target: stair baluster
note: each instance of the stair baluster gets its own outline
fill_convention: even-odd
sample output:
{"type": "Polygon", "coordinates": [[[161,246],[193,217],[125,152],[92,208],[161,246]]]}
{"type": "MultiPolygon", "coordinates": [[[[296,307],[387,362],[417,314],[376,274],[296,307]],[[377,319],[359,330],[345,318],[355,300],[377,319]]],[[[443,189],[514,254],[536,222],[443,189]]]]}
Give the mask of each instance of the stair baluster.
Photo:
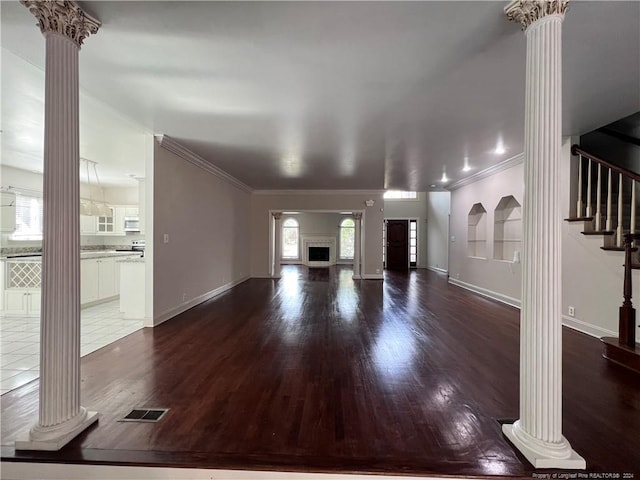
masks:
{"type": "Polygon", "coordinates": [[[618,219],[616,234],[616,245],[619,247],[623,247],[623,192],[623,176],[620,172],[619,177],[618,200],[618,207],[617,211],[618,219]]]}
{"type": "Polygon", "coordinates": [[[578,170],[578,178],[577,201],[577,208],[576,217],[578,218],[582,217],[583,206],[582,197],[582,167],[583,159],[582,155],[579,155],[578,170]]]}
{"type": "Polygon", "coordinates": [[[599,232],[603,229],[601,223],[602,219],[601,206],[601,164],[598,163],[597,168],[597,176],[596,209],[595,226],[595,230],[599,232]]]}
{"type": "Polygon", "coordinates": [[[587,203],[586,210],[586,217],[592,217],[593,213],[592,208],[591,196],[592,188],[592,162],[590,158],[588,161],[587,185],[587,190],[586,199],[587,203]]]}
{"type": "Polygon", "coordinates": [[[634,235],[636,228],[636,184],[635,180],[632,180],[631,187],[631,196],[630,219],[630,233],[634,235]]]}
{"type": "Polygon", "coordinates": [[[606,224],[605,230],[610,231],[614,230],[613,229],[612,222],[612,194],[613,196],[612,189],[612,171],[609,167],[608,176],[608,182],[607,201],[606,224]]]}

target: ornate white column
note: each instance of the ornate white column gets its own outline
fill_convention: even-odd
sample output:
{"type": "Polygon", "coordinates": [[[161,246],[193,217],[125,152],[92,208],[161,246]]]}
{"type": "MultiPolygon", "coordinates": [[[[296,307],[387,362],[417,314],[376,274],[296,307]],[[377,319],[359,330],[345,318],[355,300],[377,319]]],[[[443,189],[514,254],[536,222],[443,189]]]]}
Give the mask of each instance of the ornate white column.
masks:
{"type": "Polygon", "coordinates": [[[39,420],[32,428],[27,441],[16,441],[15,449],[44,450],[58,450],[99,418],[97,412],[89,412],[80,405],[80,265],[79,204],[79,114],[78,53],[83,40],[90,34],[97,33],[100,23],[85,14],[75,2],[57,0],[53,1],[20,0],[35,15],[46,40],[44,174],[44,213],[40,367],[39,420]]]}
{"type": "Polygon", "coordinates": [[[585,461],[573,451],[562,433],[562,369],[561,292],[561,224],[559,170],[561,142],[561,28],[568,1],[564,0],[514,0],[504,9],[508,18],[522,24],[527,40],[525,122],[525,192],[523,206],[523,259],[520,352],[520,419],[511,425],[503,425],[503,432],[536,468],[585,468],[585,461]]]}
{"type": "Polygon", "coordinates": [[[362,212],[354,212],[354,219],[355,223],[354,234],[354,248],[353,271],[353,279],[361,279],[361,267],[360,263],[361,253],[361,228],[362,212]]]}
{"type": "Polygon", "coordinates": [[[271,212],[274,220],[275,235],[274,236],[274,256],[273,271],[272,278],[280,278],[281,274],[281,267],[282,245],[282,226],[281,224],[282,212],[271,212]]]}

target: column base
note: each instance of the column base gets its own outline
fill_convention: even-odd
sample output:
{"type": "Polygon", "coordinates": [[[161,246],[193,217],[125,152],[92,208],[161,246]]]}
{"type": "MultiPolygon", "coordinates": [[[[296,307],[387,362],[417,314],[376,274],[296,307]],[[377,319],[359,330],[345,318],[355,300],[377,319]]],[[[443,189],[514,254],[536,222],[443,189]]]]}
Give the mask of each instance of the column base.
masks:
{"type": "Polygon", "coordinates": [[[357,280],[361,280],[362,278],[362,276],[360,275],[355,275],[355,273],[352,277],[352,279],[357,280]]]}
{"type": "Polygon", "coordinates": [[[555,444],[539,440],[525,432],[520,427],[519,420],[512,424],[503,424],[502,429],[504,434],[511,442],[527,459],[536,468],[554,468],[582,470],[586,469],[586,461],[572,449],[567,440],[563,436],[560,444],[555,444]]]}
{"type": "Polygon", "coordinates": [[[53,451],[58,451],[88,427],[97,421],[99,416],[98,412],[86,411],[83,407],[80,414],[64,423],[51,428],[41,427],[37,425],[30,430],[29,440],[17,440],[15,443],[15,450],[30,450],[53,451]]]}

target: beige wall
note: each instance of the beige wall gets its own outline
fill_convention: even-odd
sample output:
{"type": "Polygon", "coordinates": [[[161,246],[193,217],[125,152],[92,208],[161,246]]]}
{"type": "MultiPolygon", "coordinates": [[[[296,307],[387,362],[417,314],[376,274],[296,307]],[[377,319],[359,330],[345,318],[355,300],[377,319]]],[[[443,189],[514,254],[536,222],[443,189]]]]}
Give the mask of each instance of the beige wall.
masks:
{"type": "Polygon", "coordinates": [[[153,258],[154,319],[162,318],[199,298],[204,299],[211,292],[247,278],[250,274],[251,203],[249,194],[171,153],[155,142],[154,155],[153,258]],[[169,237],[169,243],[164,243],[163,238],[166,233],[169,237]]]}
{"type": "Polygon", "coordinates": [[[364,211],[363,219],[364,225],[362,234],[363,238],[363,271],[365,275],[373,276],[382,274],[382,232],[384,203],[382,197],[383,192],[356,192],[342,193],[336,191],[328,193],[309,192],[291,193],[253,193],[251,201],[251,220],[252,230],[251,253],[251,276],[256,277],[269,277],[270,254],[269,247],[270,211],[364,211]],[[365,201],[370,199],[375,201],[374,207],[365,207],[365,201]]]}
{"type": "Polygon", "coordinates": [[[451,279],[473,286],[507,302],[518,305],[521,297],[521,264],[493,259],[494,253],[493,243],[494,237],[494,210],[503,196],[513,195],[521,205],[523,201],[523,164],[522,163],[452,191],[451,202],[449,273],[451,279]],[[486,240],[486,258],[476,258],[468,256],[467,244],[468,215],[474,203],[482,203],[487,212],[486,217],[486,240]]]}
{"type": "Polygon", "coordinates": [[[417,192],[417,200],[397,200],[389,199],[384,201],[384,219],[417,219],[418,231],[418,241],[417,264],[418,268],[427,268],[427,248],[428,244],[427,229],[427,194],[424,192],[417,192]]]}

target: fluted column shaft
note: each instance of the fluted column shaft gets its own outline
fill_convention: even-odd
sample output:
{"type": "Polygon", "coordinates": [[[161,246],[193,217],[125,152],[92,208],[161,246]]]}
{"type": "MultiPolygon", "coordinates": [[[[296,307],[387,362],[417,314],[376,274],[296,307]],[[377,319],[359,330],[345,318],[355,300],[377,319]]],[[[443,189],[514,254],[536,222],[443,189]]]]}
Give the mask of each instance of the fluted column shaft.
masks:
{"type": "Polygon", "coordinates": [[[79,105],[78,60],[79,47],[69,39],[56,33],[48,33],[46,37],[44,180],[44,208],[42,305],[41,316],[40,414],[39,426],[46,427],[56,425],[80,414],[80,267],[79,200],[79,105]]]}
{"type": "Polygon", "coordinates": [[[274,226],[275,230],[274,235],[274,255],[273,274],[273,278],[280,278],[281,274],[281,267],[282,245],[282,221],[281,223],[282,213],[280,212],[273,212],[272,215],[274,219],[274,226]]]}
{"type": "Polygon", "coordinates": [[[353,270],[353,279],[361,279],[361,266],[360,262],[361,256],[361,227],[362,213],[354,213],[354,220],[355,224],[354,231],[354,247],[353,270]]]}
{"type": "Polygon", "coordinates": [[[561,136],[561,15],[550,15],[532,24],[527,30],[527,68],[525,138],[525,192],[523,208],[524,251],[521,326],[521,399],[520,414],[522,428],[537,438],[547,442],[559,442],[562,436],[561,413],[562,404],[561,371],[561,225],[559,171],[561,136]]]}
{"type": "Polygon", "coordinates": [[[89,412],[80,405],[80,266],[79,197],[79,84],[78,61],[80,45],[86,36],[97,31],[99,23],[87,16],[75,3],[62,0],[48,2],[22,1],[37,18],[46,41],[45,84],[45,105],[43,191],[44,214],[42,276],[39,419],[30,432],[29,441],[16,441],[16,449],[58,450],[98,418],[96,412],[89,412]]]}
{"type": "Polygon", "coordinates": [[[503,431],[536,467],[584,468],[584,460],[575,453],[562,435],[562,340],[561,243],[560,174],[562,90],[561,34],[566,1],[517,0],[506,9],[507,15],[523,24],[527,41],[526,58],[526,75],[524,173],[522,298],[520,348],[520,419],[512,425],[503,425],[503,431]]]}

